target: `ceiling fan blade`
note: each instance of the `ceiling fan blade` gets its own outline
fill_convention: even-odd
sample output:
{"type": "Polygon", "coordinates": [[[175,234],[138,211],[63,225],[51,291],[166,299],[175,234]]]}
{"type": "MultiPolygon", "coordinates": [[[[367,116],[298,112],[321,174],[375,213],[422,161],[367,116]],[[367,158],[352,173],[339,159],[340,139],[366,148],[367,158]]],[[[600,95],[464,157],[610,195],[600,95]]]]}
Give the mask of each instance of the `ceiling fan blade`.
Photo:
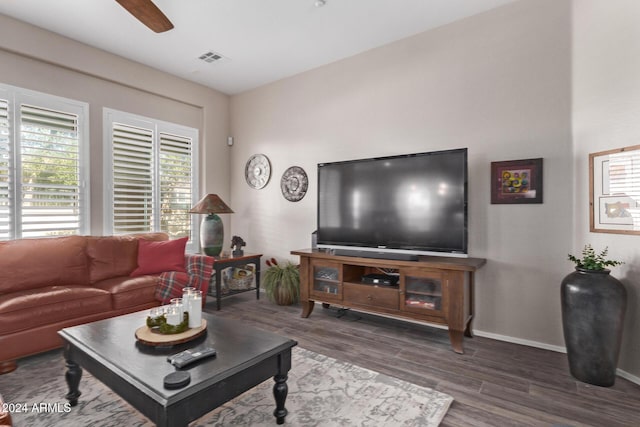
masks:
{"type": "Polygon", "coordinates": [[[156,33],[165,32],[175,27],[173,25],[169,20],[157,6],[150,0],[116,0],[119,4],[129,12],[136,18],[156,33]]]}

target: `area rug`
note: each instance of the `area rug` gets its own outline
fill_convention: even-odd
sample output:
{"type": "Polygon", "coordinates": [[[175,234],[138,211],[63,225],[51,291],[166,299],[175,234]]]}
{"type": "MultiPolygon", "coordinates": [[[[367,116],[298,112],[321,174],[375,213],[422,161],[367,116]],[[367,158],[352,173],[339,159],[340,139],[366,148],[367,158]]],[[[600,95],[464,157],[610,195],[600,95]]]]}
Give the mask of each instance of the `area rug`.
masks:
{"type": "MultiPolygon", "coordinates": [[[[293,352],[293,366],[287,382],[289,389],[286,405],[288,412],[284,425],[302,426],[438,426],[454,399],[446,394],[410,383],[300,348],[294,347],[293,352]]],[[[61,352],[55,351],[21,360],[17,371],[0,376],[0,392],[6,404],[20,405],[25,411],[11,413],[16,427],[82,426],[154,426],[151,422],[84,370],[80,387],[82,395],[77,406],[69,409],[64,398],[68,388],[64,379],[65,368],[61,352]]],[[[192,426],[276,426],[273,414],[275,406],[272,390],[274,381],[268,380],[190,424],[192,426]]]]}

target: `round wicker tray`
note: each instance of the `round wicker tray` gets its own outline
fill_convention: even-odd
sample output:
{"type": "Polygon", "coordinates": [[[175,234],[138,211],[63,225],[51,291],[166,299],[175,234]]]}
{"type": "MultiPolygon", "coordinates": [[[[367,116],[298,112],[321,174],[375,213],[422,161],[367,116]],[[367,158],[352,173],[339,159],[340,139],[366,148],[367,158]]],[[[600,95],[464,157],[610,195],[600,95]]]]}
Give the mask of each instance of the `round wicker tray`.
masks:
{"type": "Polygon", "coordinates": [[[193,340],[201,336],[206,333],[207,323],[205,319],[202,319],[201,327],[188,329],[187,331],[177,334],[162,334],[152,329],[145,325],[139,328],[135,331],[135,335],[138,341],[146,345],[153,346],[166,346],[178,344],[193,340]]]}

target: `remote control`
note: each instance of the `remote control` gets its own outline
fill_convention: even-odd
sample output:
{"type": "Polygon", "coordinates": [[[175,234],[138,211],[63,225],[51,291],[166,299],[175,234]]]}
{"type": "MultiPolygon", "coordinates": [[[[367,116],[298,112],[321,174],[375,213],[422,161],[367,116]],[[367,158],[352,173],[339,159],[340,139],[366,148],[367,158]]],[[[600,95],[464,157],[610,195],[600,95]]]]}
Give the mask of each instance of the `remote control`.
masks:
{"type": "Polygon", "coordinates": [[[208,357],[212,357],[216,355],[216,350],[211,347],[206,347],[204,348],[197,348],[186,350],[171,356],[168,356],[167,360],[174,366],[177,368],[183,368],[195,362],[208,357]]]}

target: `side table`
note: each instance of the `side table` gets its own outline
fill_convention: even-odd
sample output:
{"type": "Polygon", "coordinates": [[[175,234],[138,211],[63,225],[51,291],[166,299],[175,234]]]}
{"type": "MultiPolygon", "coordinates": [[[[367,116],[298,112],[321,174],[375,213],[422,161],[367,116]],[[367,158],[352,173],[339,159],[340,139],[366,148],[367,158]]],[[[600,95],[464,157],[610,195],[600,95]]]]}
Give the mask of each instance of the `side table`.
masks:
{"type": "Polygon", "coordinates": [[[235,256],[231,255],[227,256],[219,256],[213,257],[214,259],[215,294],[212,292],[211,285],[209,288],[208,295],[216,298],[216,309],[221,310],[221,298],[252,290],[254,288],[249,288],[245,290],[238,290],[230,292],[224,295],[222,293],[222,271],[230,267],[240,267],[249,264],[255,265],[255,282],[256,298],[260,299],[260,267],[262,254],[252,254],[246,253],[241,256],[235,256]]]}

